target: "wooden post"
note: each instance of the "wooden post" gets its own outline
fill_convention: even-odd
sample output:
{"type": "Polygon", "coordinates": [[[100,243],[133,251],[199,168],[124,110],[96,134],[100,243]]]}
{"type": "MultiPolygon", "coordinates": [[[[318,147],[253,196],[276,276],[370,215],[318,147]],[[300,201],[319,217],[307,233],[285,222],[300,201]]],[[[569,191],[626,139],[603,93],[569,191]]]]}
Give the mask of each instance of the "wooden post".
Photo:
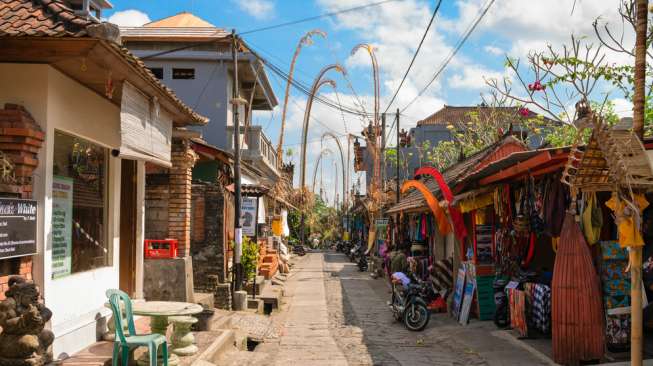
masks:
{"type": "MultiPolygon", "coordinates": [[[[635,60],[634,88],[633,99],[634,106],[633,123],[633,129],[639,138],[643,139],[644,114],[645,110],[646,56],[647,20],[648,0],[637,0],[636,5],[636,27],[635,60]]],[[[642,366],[642,341],[643,325],[642,302],[642,247],[630,247],[630,254],[631,282],[631,365],[636,366],[642,366]]]]}

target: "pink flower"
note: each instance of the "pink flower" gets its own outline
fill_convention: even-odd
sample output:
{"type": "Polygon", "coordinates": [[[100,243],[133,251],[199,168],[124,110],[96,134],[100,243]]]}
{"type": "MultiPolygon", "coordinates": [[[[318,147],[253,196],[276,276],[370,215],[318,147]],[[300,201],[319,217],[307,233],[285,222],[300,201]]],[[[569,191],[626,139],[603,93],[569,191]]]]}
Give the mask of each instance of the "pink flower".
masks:
{"type": "Polygon", "coordinates": [[[523,117],[527,117],[529,116],[531,112],[528,108],[523,107],[521,108],[520,108],[518,112],[523,117]]]}

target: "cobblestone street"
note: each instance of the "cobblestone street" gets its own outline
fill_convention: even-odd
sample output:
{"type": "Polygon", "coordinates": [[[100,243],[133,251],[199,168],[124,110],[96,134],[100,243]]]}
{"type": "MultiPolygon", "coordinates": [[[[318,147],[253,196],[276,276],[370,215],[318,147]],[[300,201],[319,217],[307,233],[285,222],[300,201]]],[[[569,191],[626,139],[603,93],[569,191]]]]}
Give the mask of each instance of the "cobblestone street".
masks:
{"type": "Polygon", "coordinates": [[[372,279],[368,273],[362,273],[342,254],[331,252],[319,253],[310,253],[298,260],[293,274],[286,284],[286,301],[280,312],[274,314],[274,320],[281,328],[281,336],[256,348],[273,356],[276,364],[317,365],[546,365],[550,363],[539,354],[530,351],[501,331],[497,330],[491,322],[473,322],[464,328],[445,315],[434,315],[427,329],[422,332],[410,332],[393,319],[386,303],[390,296],[389,289],[384,280],[372,279]]]}

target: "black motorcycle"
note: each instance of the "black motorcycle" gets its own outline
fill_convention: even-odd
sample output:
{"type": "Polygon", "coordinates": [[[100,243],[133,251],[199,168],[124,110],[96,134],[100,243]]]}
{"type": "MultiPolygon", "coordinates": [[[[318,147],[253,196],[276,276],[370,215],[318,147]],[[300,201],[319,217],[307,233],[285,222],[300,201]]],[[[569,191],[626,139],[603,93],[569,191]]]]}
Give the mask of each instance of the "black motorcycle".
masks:
{"type": "Polygon", "coordinates": [[[365,255],[361,255],[359,259],[357,264],[360,272],[364,272],[368,270],[368,263],[367,256],[365,255]]]}
{"type": "Polygon", "coordinates": [[[306,253],[304,246],[300,245],[295,245],[292,251],[299,256],[304,256],[306,253]]]}
{"type": "Polygon", "coordinates": [[[393,300],[391,306],[393,315],[397,321],[402,321],[407,329],[413,331],[421,331],[427,326],[430,320],[430,312],[425,301],[422,297],[422,293],[424,292],[423,285],[410,283],[404,290],[400,284],[393,285],[393,300]]]}

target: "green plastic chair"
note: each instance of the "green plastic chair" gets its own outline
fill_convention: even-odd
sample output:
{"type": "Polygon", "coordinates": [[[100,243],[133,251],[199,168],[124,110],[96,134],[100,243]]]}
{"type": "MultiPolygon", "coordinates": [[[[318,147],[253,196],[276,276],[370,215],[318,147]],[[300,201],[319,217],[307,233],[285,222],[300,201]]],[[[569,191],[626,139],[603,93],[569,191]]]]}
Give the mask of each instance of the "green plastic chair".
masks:
{"type": "Polygon", "coordinates": [[[106,291],[106,295],[109,299],[115,324],[115,331],[116,335],[114,344],[112,366],[118,366],[118,359],[120,356],[122,366],[128,366],[129,358],[129,351],[134,348],[143,347],[148,347],[151,366],[157,366],[157,353],[159,346],[161,346],[164,366],[168,366],[168,352],[167,341],[165,336],[158,334],[136,335],[131,301],[128,295],[122,291],[115,289],[110,289],[106,291]],[[124,305],[129,334],[125,335],[123,327],[124,321],[121,309],[121,301],[124,305]]]}

